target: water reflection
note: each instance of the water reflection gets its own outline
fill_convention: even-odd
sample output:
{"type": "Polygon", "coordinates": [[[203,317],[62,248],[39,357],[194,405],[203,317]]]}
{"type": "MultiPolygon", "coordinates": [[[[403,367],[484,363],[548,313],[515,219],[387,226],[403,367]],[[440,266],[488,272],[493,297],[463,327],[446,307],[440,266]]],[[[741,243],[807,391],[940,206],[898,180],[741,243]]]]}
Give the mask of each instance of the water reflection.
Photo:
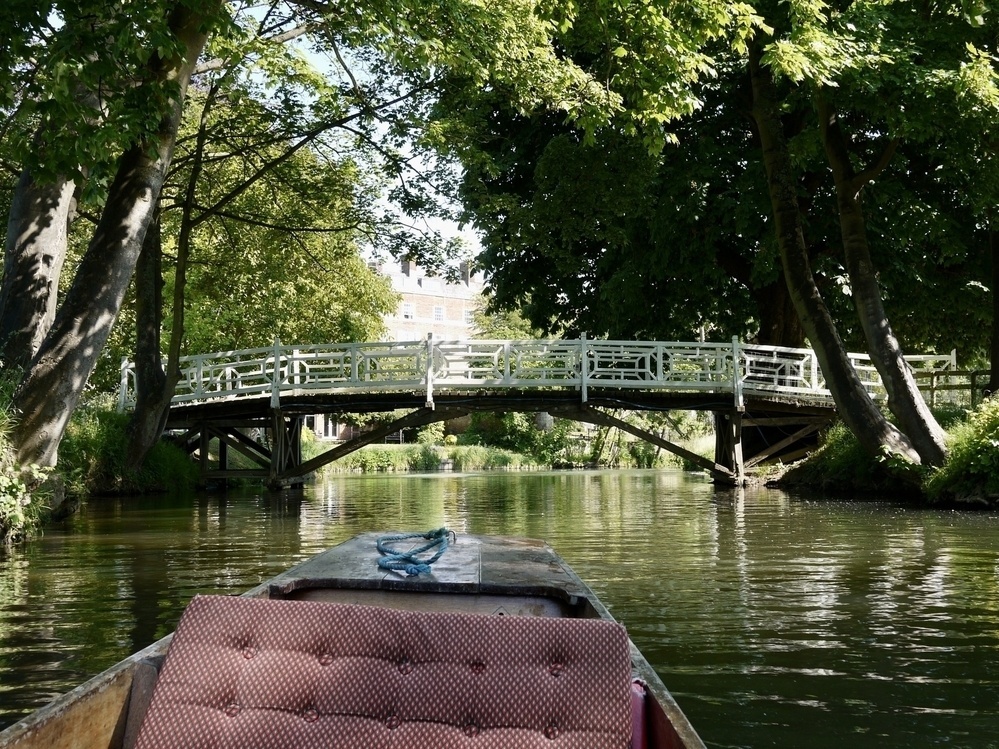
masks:
{"type": "Polygon", "coordinates": [[[450,527],[459,532],[546,537],[594,587],[657,668],[709,744],[718,747],[809,746],[999,746],[999,555],[999,520],[987,514],[904,511],[886,504],[812,502],[770,490],[720,491],[698,478],[674,472],[633,472],[334,477],[301,495],[237,492],[225,496],[94,501],[68,524],[0,560],[0,726],[172,629],[186,602],[197,592],[238,592],[359,531],[450,527]]]}

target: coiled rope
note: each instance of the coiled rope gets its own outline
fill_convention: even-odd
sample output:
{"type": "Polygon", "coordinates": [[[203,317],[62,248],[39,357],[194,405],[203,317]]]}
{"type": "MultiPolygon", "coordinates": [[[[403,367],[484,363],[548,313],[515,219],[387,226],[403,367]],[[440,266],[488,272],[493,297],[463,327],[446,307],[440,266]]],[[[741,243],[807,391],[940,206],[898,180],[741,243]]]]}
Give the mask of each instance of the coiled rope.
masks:
{"type": "Polygon", "coordinates": [[[425,533],[414,533],[383,536],[377,539],[376,544],[378,551],[383,555],[378,561],[378,566],[383,569],[406,572],[408,576],[416,576],[422,573],[429,573],[431,569],[430,565],[436,562],[448,548],[449,537],[455,535],[445,527],[425,533]],[[416,538],[428,539],[427,543],[418,548],[405,551],[399,551],[391,547],[390,544],[416,538]],[[439,547],[435,553],[428,558],[423,559],[419,556],[428,552],[436,547],[439,547]]]}

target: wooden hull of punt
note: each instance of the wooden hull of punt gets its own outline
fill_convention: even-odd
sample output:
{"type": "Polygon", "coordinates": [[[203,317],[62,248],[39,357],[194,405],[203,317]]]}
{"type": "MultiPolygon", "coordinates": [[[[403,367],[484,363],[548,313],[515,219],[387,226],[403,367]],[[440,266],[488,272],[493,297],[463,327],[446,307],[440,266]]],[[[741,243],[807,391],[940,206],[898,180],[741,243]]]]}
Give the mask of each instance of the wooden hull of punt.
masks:
{"type": "MultiPolygon", "coordinates": [[[[380,534],[363,534],[326,551],[243,594],[248,597],[330,601],[424,611],[456,611],[468,613],[613,619],[605,607],[554,550],[542,541],[461,535],[434,565],[432,574],[408,578],[379,569],[375,541],[380,534]]],[[[170,639],[170,635],[125,659],[0,733],[0,749],[131,749],[170,639]]],[[[648,745],[653,748],[698,749],[705,746],[650,664],[631,643],[633,676],[646,684],[648,745]]]]}

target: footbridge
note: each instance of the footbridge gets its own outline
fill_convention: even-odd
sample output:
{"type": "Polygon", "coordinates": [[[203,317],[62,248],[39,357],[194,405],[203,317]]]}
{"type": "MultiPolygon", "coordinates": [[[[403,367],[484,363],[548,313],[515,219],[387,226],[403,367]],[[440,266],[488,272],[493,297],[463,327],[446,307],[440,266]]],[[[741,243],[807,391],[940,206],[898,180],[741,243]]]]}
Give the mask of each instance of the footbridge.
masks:
{"type": "MultiPolygon", "coordinates": [[[[716,480],[740,484],[750,468],[771,457],[791,458],[798,445],[834,418],[835,407],[813,350],[751,345],[734,338],[727,342],[607,341],[582,338],[569,340],[439,340],[430,335],[425,340],[296,346],[282,345],[184,357],[168,423],[179,444],[200,459],[203,479],[261,476],[274,485],[295,484],[325,464],[394,432],[485,410],[539,412],[601,426],[614,426],[678,455],[708,471],[716,480]],[[617,410],[709,410],[716,415],[716,449],[713,461],[692,453],[659,435],[640,429],[616,416],[617,410]],[[311,415],[398,411],[405,414],[311,460],[302,461],[300,436],[304,417],[311,415]],[[228,451],[243,453],[256,467],[253,471],[229,469],[228,451]]],[[[849,354],[858,375],[875,400],[887,397],[879,375],[866,354],[849,354]]],[[[955,354],[907,357],[916,372],[937,374],[956,370],[955,354]]],[[[122,362],[119,408],[129,410],[135,403],[135,364],[122,362]]]]}

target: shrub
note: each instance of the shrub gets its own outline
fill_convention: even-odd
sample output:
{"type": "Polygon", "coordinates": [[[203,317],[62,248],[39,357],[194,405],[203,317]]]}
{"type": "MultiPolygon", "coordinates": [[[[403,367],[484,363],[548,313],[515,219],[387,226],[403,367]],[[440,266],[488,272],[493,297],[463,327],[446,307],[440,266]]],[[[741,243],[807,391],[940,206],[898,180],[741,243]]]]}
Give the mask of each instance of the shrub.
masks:
{"type": "Polygon", "coordinates": [[[21,470],[15,466],[9,444],[2,444],[0,448],[4,453],[0,467],[0,542],[7,544],[24,539],[36,533],[49,512],[48,493],[44,486],[52,470],[33,465],[21,470]]]}
{"type": "Polygon", "coordinates": [[[408,448],[402,449],[392,446],[368,446],[348,456],[355,458],[354,466],[365,472],[378,472],[404,470],[408,469],[408,448]]]}
{"type": "Polygon", "coordinates": [[[654,468],[658,459],[656,446],[642,440],[635,440],[628,443],[627,447],[629,455],[634,466],[640,468],[654,468]]]}
{"type": "Polygon", "coordinates": [[[83,496],[91,494],[124,493],[139,493],[171,487],[191,487],[197,482],[198,468],[182,450],[166,442],[158,442],[150,452],[142,469],[138,471],[130,471],[126,468],[128,415],[104,408],[99,404],[89,404],[77,410],[70,422],[60,448],[59,468],[66,480],[68,493],[83,496]]]}
{"type": "Polygon", "coordinates": [[[418,448],[407,450],[407,466],[409,470],[422,472],[437,471],[440,467],[441,457],[436,448],[431,444],[423,444],[418,448]]]}
{"type": "Polygon", "coordinates": [[[9,436],[15,422],[10,403],[16,379],[0,372],[0,420],[0,542],[7,544],[29,537],[36,532],[49,512],[50,486],[47,482],[52,474],[52,470],[35,465],[20,468],[17,464],[9,436]]]}
{"type": "Polygon", "coordinates": [[[428,424],[419,429],[417,433],[417,442],[422,445],[439,445],[444,443],[445,425],[443,421],[428,424]]]}
{"type": "Polygon", "coordinates": [[[949,454],[946,464],[929,476],[926,482],[926,491],[928,498],[935,501],[945,499],[989,501],[999,498],[999,398],[991,398],[985,401],[969,414],[965,422],[952,427],[949,436],[949,454]]]}

